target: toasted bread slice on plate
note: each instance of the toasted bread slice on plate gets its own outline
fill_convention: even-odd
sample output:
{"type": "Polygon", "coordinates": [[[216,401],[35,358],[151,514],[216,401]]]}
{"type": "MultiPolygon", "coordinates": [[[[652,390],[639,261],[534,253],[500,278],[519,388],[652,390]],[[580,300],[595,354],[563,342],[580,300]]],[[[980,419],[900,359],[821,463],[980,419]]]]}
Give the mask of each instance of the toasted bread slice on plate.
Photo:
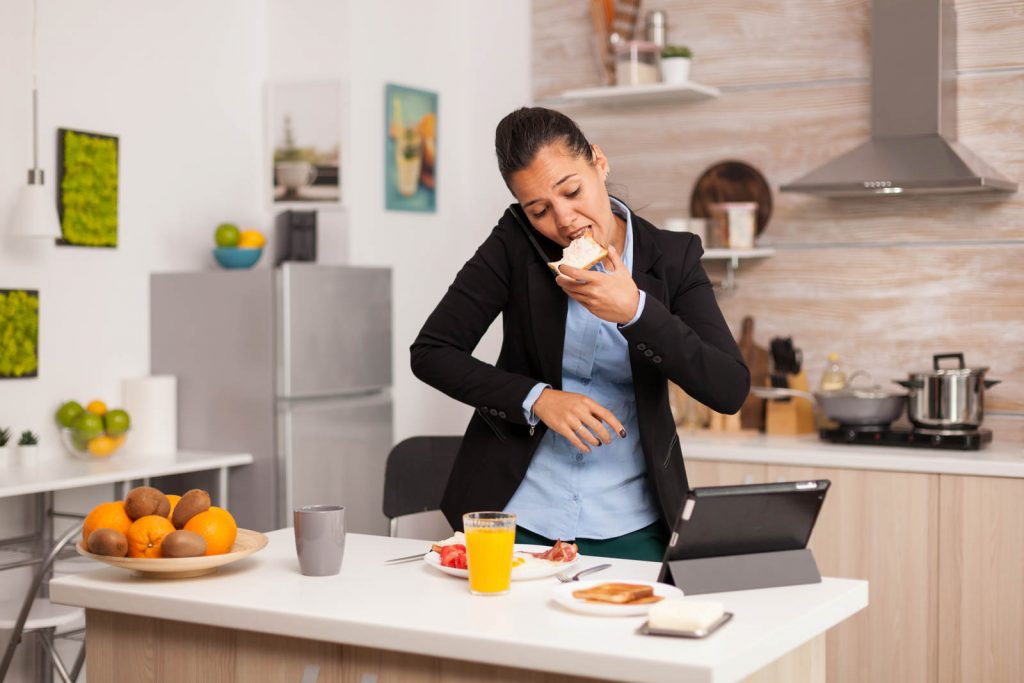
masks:
{"type": "Polygon", "coordinates": [[[654,590],[652,586],[639,584],[621,583],[603,583],[586,589],[574,591],[572,595],[576,598],[594,601],[619,604],[634,603],[654,596],[654,590]]]}

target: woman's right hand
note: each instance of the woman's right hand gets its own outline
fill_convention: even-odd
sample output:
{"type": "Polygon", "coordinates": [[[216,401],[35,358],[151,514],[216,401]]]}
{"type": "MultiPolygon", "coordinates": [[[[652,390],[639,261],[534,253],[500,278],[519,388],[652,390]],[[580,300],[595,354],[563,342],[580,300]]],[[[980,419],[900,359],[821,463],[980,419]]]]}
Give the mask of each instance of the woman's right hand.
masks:
{"type": "Polygon", "coordinates": [[[606,424],[621,437],[625,439],[626,433],[622,425],[610,411],[588,397],[581,394],[545,388],[535,402],[533,408],[534,414],[550,428],[564,437],[580,451],[586,453],[591,451],[590,445],[596,447],[604,443],[610,443],[612,438],[605,426],[606,424]]]}

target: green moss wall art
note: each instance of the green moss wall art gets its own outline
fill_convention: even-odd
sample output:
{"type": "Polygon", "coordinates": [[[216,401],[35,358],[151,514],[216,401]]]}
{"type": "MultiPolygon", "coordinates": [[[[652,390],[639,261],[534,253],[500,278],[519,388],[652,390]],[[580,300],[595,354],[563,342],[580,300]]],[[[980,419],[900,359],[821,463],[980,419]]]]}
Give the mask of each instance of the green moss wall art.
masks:
{"type": "Polygon", "coordinates": [[[37,290],[0,289],[0,379],[23,378],[37,377],[38,373],[39,295],[37,290]]]}
{"type": "Polygon", "coordinates": [[[96,247],[116,247],[118,222],[118,141],[117,137],[66,129],[58,129],[58,208],[63,236],[57,244],[96,247]]]}

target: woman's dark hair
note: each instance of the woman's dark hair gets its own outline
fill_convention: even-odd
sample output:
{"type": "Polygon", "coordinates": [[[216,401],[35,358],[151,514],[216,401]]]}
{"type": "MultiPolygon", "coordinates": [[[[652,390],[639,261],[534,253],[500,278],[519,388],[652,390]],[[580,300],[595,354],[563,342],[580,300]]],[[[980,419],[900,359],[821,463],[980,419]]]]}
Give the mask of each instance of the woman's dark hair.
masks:
{"type": "Polygon", "coordinates": [[[573,120],[559,112],[541,107],[525,107],[514,111],[502,119],[496,128],[495,147],[500,172],[507,186],[512,174],[528,166],[533,161],[540,149],[552,143],[563,142],[569,151],[591,163],[594,159],[591,145],[573,120]]]}

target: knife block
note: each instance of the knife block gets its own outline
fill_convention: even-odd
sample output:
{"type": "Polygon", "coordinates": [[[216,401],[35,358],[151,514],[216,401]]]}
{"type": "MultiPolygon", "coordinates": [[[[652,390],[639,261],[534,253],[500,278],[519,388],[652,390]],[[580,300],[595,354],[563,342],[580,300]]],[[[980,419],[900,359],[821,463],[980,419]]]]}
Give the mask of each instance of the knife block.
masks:
{"type": "MultiPolygon", "coordinates": [[[[813,433],[817,431],[814,413],[814,407],[808,399],[796,397],[792,397],[787,400],[774,399],[766,401],[766,433],[770,435],[791,435],[813,433]]],[[[802,371],[796,374],[787,374],[787,381],[788,388],[798,390],[809,391],[806,373],[802,371]]]]}

